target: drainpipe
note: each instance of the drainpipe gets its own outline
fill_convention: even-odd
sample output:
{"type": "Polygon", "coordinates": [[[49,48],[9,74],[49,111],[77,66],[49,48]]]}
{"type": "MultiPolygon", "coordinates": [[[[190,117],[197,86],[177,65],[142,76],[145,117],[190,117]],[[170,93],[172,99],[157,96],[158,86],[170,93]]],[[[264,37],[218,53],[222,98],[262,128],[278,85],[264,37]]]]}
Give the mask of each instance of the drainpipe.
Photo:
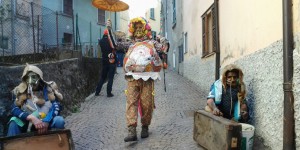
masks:
{"type": "Polygon", "coordinates": [[[117,29],[117,13],[115,11],[115,32],[117,29]]]}
{"type": "Polygon", "coordinates": [[[293,37],[292,14],[292,0],[282,0],[283,4],[283,70],[284,76],[283,74],[284,80],[283,86],[284,96],[284,104],[283,133],[283,149],[295,150],[295,128],[294,111],[294,107],[293,86],[292,88],[293,82],[293,40],[294,42],[293,37]]]}
{"type": "Polygon", "coordinates": [[[215,26],[216,30],[216,53],[215,51],[216,55],[215,70],[215,80],[218,80],[220,77],[220,54],[219,39],[219,10],[218,12],[219,8],[219,0],[214,0],[215,10],[216,15],[215,13],[216,18],[215,16],[216,28],[215,26]]]}

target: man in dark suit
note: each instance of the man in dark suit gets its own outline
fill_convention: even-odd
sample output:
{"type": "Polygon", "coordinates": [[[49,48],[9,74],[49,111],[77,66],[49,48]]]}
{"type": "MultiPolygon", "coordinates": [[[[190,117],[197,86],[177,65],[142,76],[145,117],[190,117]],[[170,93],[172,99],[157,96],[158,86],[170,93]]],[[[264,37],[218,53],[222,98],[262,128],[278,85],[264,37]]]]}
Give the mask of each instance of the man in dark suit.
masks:
{"type": "Polygon", "coordinates": [[[96,86],[95,96],[99,96],[99,94],[106,79],[108,76],[107,91],[107,97],[113,97],[112,90],[114,76],[116,68],[116,63],[115,58],[116,56],[114,48],[114,44],[113,39],[108,29],[107,28],[104,32],[102,39],[99,42],[102,54],[102,61],[103,65],[102,68],[102,72],[100,80],[98,83],[97,88],[96,86]]]}

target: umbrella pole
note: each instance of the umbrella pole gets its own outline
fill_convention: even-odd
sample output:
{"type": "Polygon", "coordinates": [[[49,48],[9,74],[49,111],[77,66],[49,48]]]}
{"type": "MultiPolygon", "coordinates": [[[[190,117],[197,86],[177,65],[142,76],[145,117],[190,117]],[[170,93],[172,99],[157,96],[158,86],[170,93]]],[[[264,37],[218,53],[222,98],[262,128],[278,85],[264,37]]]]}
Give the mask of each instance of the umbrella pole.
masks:
{"type": "Polygon", "coordinates": [[[115,32],[117,29],[117,13],[115,11],[115,32]]]}
{"type": "Polygon", "coordinates": [[[111,17],[111,12],[109,11],[108,10],[109,14],[108,19],[112,18],[111,17]]]}

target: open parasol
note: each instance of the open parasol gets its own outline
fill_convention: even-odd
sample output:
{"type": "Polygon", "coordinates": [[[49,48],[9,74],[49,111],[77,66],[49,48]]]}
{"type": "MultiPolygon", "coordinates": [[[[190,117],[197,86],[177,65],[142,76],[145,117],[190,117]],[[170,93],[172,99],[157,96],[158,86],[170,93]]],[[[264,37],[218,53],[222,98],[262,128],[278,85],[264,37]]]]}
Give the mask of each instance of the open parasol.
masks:
{"type": "Polygon", "coordinates": [[[118,0],[93,0],[92,3],[92,5],[99,9],[113,12],[117,12],[124,11],[129,9],[129,5],[126,3],[122,1],[118,0]]]}
{"type": "MultiPolygon", "coordinates": [[[[117,12],[124,11],[129,9],[129,5],[126,3],[119,0],[92,0],[92,5],[97,8],[103,10],[111,12],[117,12]]],[[[106,25],[109,31],[109,36],[108,36],[111,40],[112,38],[112,43],[114,43],[113,37],[111,34],[112,30],[111,32],[111,23],[110,19],[108,19],[107,24],[108,25],[106,25]]],[[[114,45],[116,44],[112,44],[114,45]]]]}

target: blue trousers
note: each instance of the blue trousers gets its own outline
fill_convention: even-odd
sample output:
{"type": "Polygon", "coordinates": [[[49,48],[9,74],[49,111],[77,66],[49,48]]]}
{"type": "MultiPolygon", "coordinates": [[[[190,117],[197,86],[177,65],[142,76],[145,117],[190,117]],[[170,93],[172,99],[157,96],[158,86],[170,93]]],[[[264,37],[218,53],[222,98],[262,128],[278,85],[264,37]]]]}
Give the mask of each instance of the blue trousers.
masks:
{"type": "MultiPolygon", "coordinates": [[[[16,122],[14,121],[10,121],[9,125],[8,132],[7,136],[14,136],[24,132],[26,132],[27,126],[26,124],[25,127],[22,127],[18,126],[16,122]]],[[[49,129],[53,128],[60,129],[64,129],[65,122],[63,117],[61,116],[55,116],[52,120],[49,125],[49,129]]]]}

